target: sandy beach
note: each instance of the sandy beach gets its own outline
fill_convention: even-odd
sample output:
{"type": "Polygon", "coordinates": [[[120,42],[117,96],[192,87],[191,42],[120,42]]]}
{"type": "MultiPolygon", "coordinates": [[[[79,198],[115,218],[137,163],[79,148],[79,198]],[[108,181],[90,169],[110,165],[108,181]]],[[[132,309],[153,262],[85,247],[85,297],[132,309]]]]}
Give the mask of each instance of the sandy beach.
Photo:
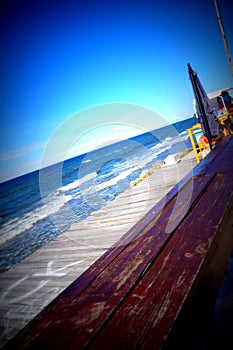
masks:
{"type": "Polygon", "coordinates": [[[133,226],[157,203],[165,197],[166,193],[186,175],[191,172],[196,163],[193,152],[190,152],[176,164],[162,167],[143,176],[113,201],[108,203],[100,210],[94,212],[84,220],[72,225],[70,229],[1,275],[0,315],[1,331],[1,339],[0,346],[2,346],[20,330],[61,292],[76,279],[108,249],[113,245],[117,245],[117,241],[133,226]]]}

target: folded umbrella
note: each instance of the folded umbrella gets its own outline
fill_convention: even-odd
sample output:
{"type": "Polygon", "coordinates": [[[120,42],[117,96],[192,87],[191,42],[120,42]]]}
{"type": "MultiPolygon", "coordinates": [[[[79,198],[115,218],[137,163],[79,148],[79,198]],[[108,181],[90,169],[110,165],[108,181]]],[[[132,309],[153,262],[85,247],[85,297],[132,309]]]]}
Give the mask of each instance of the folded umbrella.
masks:
{"type": "Polygon", "coordinates": [[[196,103],[196,109],[198,121],[201,125],[203,132],[206,136],[210,145],[211,150],[212,148],[212,138],[217,137],[219,133],[219,123],[215,114],[214,110],[211,106],[210,101],[198,77],[196,72],[191,68],[190,64],[188,64],[188,70],[193,90],[196,103]]]}

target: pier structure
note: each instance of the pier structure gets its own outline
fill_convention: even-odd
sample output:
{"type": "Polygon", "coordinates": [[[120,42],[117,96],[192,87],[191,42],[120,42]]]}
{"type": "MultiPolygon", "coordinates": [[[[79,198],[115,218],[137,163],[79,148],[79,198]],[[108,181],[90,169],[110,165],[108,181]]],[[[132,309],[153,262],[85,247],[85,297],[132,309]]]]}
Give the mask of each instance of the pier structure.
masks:
{"type": "Polygon", "coordinates": [[[56,238],[7,271],[1,274],[0,293],[0,346],[3,345],[17,333],[67,287],[83,273],[112,246],[116,245],[119,239],[133,226],[160,200],[164,201],[165,194],[187,174],[191,172],[196,163],[193,153],[188,153],[179,163],[159,168],[149,176],[144,176],[140,178],[125,191],[98,211],[94,211],[85,219],[72,225],[69,230],[56,238]]]}
{"type": "MultiPolygon", "coordinates": [[[[207,337],[214,321],[214,310],[233,246],[233,135],[224,138],[199,164],[185,174],[165,195],[148,207],[150,194],[143,205],[142,215],[134,216],[138,203],[144,199],[146,191],[142,189],[142,196],[132,211],[132,221],[127,230],[116,242],[111,242],[111,246],[101,253],[99,258],[66,288],[44,309],[6,344],[6,349],[50,349],[54,347],[61,349],[167,349],[203,349],[203,342],[216,345],[223,344],[223,336],[218,328],[213,337],[207,337]]],[[[100,215],[93,226],[104,224],[106,238],[111,224],[111,215],[104,220],[100,215]]],[[[130,200],[129,192],[125,204],[119,211],[129,216],[130,200]]],[[[121,217],[118,212],[118,224],[114,227],[120,227],[121,217]]],[[[97,244],[103,247],[105,241],[97,240],[97,244]]],[[[83,246],[87,245],[84,236],[80,235],[80,240],[84,238],[83,246]]],[[[74,230],[73,226],[70,231],[70,241],[74,230]]],[[[116,201],[113,207],[117,211],[116,201]]],[[[72,239],[78,239],[76,234],[72,239]]]]}

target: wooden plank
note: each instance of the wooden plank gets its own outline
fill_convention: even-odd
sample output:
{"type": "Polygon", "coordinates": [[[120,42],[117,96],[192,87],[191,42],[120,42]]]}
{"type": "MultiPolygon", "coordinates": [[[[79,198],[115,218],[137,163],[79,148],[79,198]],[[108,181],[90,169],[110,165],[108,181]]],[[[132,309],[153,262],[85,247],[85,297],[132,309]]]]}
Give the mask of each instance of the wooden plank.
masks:
{"type": "MultiPolygon", "coordinates": [[[[77,260],[74,256],[70,256],[70,261],[64,260],[63,254],[70,246],[66,235],[58,237],[54,242],[50,243],[44,248],[38,252],[37,259],[38,263],[43,260],[44,266],[38,267],[31,262],[35,259],[35,254],[21,263],[3,276],[4,280],[9,282],[8,289],[15,293],[15,298],[22,300],[22,296],[25,300],[22,302],[20,312],[24,307],[25,311],[24,318],[28,317],[27,307],[32,308],[35,299],[40,296],[43,298],[40,309],[44,307],[48,301],[55,297],[61,290],[61,278],[51,276],[51,277],[46,276],[46,285],[36,293],[36,290],[31,291],[29,287],[29,290],[26,282],[24,286],[21,283],[19,288],[12,290],[12,286],[18,283],[25,277],[29,279],[33,279],[35,273],[47,273],[48,263],[52,262],[59,267],[63,264],[74,263],[73,259],[77,260]],[[56,257],[51,247],[54,246],[58,249],[60,248],[61,254],[59,258],[59,262],[54,260],[56,257]],[[40,260],[40,256],[39,252],[43,254],[45,259],[40,260]],[[53,287],[52,292],[52,296],[51,293],[51,287],[53,287]],[[43,249],[47,252],[44,254],[43,249]],[[45,257],[47,257],[47,262],[45,257]]],[[[141,201],[148,205],[144,208],[152,207],[153,203],[157,200],[158,192],[155,187],[158,186],[163,194],[165,189],[164,185],[172,185],[174,176],[177,182],[183,176],[182,174],[190,170],[194,164],[191,159],[187,165],[187,158],[179,164],[173,167],[164,169],[164,181],[158,181],[158,174],[153,174],[149,177],[149,188],[146,180],[145,180],[136,187],[136,191],[127,191],[118,198],[124,198],[126,204],[125,209],[132,205],[132,207],[138,214],[132,222],[135,222],[143,211],[138,212],[137,201],[141,201]],[[143,201],[142,197],[142,191],[146,191],[149,189],[149,195],[143,201]],[[171,179],[168,178],[171,172],[171,179]],[[130,201],[127,199],[130,194],[130,201]],[[163,182],[163,186],[159,185],[163,182]]],[[[95,213],[82,222],[83,226],[82,233],[87,233],[92,230],[85,223],[92,220],[92,226],[96,224],[94,221],[99,218],[106,218],[109,214],[115,225],[117,225],[122,235],[124,228],[128,231],[127,224],[126,226],[119,224],[119,213],[127,212],[122,209],[122,203],[116,200],[101,210],[95,213]],[[116,209],[115,216],[114,213],[115,208],[116,209]]],[[[77,266],[66,269],[67,275],[63,276],[62,279],[64,286],[68,285],[84,270],[89,266],[83,262],[81,267],[77,266]]],[[[6,333],[11,326],[11,320],[7,318],[9,313],[14,313],[18,306],[11,301],[8,297],[10,294],[8,290],[7,298],[4,299],[7,303],[9,309],[6,315],[2,318],[1,327],[5,327],[5,323],[7,322],[7,330],[3,328],[6,339],[8,339],[12,335],[6,333]]],[[[132,237],[138,234],[143,227],[143,223],[130,232],[133,235],[128,234],[124,237],[125,241],[129,242],[132,237]]],[[[121,250],[122,246],[119,248],[117,244],[110,252],[106,253],[108,257],[114,258],[114,254],[117,255],[121,250]]],[[[92,278],[95,279],[102,268],[98,262],[95,270],[93,270],[92,278]]],[[[87,261],[91,264],[99,255],[91,255],[86,251],[88,257],[87,261]]],[[[145,226],[152,220],[148,216],[144,221],[145,226]]],[[[91,283],[91,279],[82,283],[81,290],[85,287],[85,283],[91,283]]],[[[180,191],[182,186],[179,183],[176,187],[176,191],[180,191]]],[[[19,330],[22,324],[18,324],[15,328],[15,332],[19,330]]],[[[78,248],[80,252],[82,247],[80,242],[79,247],[76,244],[75,248],[78,248]]],[[[184,182],[191,178],[190,173],[184,182]]],[[[102,223],[101,230],[103,230],[103,224],[106,228],[106,223],[102,223]]],[[[98,253],[102,254],[103,250],[99,249],[98,253]]],[[[94,250],[98,250],[98,248],[95,244],[94,250]]],[[[41,280],[44,284],[44,279],[42,275],[41,280]]],[[[166,205],[166,201],[162,201],[163,205],[166,205]]],[[[109,243],[108,236],[105,241],[109,243]]],[[[169,200],[169,194],[167,197],[167,203],[169,200]]],[[[3,293],[4,294],[7,290],[7,286],[3,293]]],[[[57,305],[53,308],[57,310],[57,305]]],[[[153,217],[153,209],[151,212],[153,217]]],[[[103,260],[103,264],[107,261],[103,260]]],[[[96,229],[96,234],[99,234],[96,229]]],[[[79,257],[79,252],[76,256],[79,257]]],[[[173,195],[175,193],[173,189],[173,195]]]]}
{"type": "MultiPolygon", "coordinates": [[[[233,201],[229,207],[232,193],[233,174],[217,175],[200,199],[197,205],[193,207],[191,214],[187,216],[162,252],[152,264],[150,268],[137,285],[131,292],[106,325],[92,345],[90,349],[133,349],[160,349],[173,326],[183,305],[194,292],[201,280],[200,276],[206,273],[216,255],[216,251],[222,240],[226,240],[224,249],[226,250],[225,255],[220,257],[224,260],[224,266],[233,247],[233,239],[232,230],[225,233],[221,228],[221,222],[225,214],[232,228],[233,221],[232,210],[233,201]],[[229,236],[224,238],[224,233],[229,236]]],[[[78,339],[72,345],[72,349],[78,349],[78,339]]],[[[220,272],[223,276],[224,269],[220,272]]],[[[220,282],[218,279],[218,288],[220,282]]]]}
{"type": "Polygon", "coordinates": [[[79,339],[79,349],[87,345],[94,334],[99,331],[105,322],[116,309],[143,275],[151,263],[158,255],[171,238],[175,229],[182,221],[202,193],[211,183],[213,176],[206,176],[196,178],[189,182],[179,191],[175,191],[176,195],[171,198],[163,210],[163,215],[155,215],[155,208],[145,217],[146,222],[139,222],[129,234],[121,241],[121,245],[109,251],[65,291],[44,311],[21,332],[14,340],[14,345],[20,348],[25,348],[30,345],[33,349],[40,348],[51,348],[51,346],[61,348],[72,344],[75,339],[79,339]],[[172,226],[170,220],[173,216],[172,226]]]}
{"type": "MultiPolygon", "coordinates": [[[[178,191],[187,183],[184,180],[181,184],[177,185],[168,193],[166,198],[162,200],[150,210],[149,214],[140,220],[133,228],[129,230],[127,234],[116,243],[114,247],[104,254],[102,258],[94,263],[86,274],[86,271],[78,282],[80,290],[77,289],[77,282],[75,277],[69,281],[74,281],[68,291],[62,292],[60,301],[61,301],[64,295],[64,303],[60,302],[58,304],[56,299],[51,303],[50,307],[55,316],[63,307],[65,302],[69,302],[74,297],[73,292],[77,293],[83,289],[87,285],[99,274],[106,264],[111,263],[111,261],[122,249],[126,245],[144,229],[148,226],[152,219],[155,219],[156,213],[160,211],[163,207],[168,204],[170,200],[176,196],[178,191]]],[[[64,244],[71,233],[69,232],[64,236],[59,237],[48,245],[54,247],[61,249],[61,241],[64,249],[64,244]]],[[[51,255],[53,258],[53,252],[46,247],[41,248],[39,252],[33,254],[33,259],[28,259],[31,261],[37,256],[41,257],[41,252],[49,253],[48,261],[51,261],[51,255]]],[[[36,319],[39,323],[42,317],[45,321],[48,314],[48,322],[51,322],[50,313],[50,309],[46,308],[38,317],[39,321],[36,319]]],[[[28,273],[28,260],[20,264],[22,272],[25,271],[28,273]]],[[[97,212],[101,216],[106,217],[106,213],[110,210],[106,208],[97,212]]],[[[15,275],[10,274],[15,282],[17,280],[18,268],[15,275]]],[[[99,216],[95,213],[85,221],[93,220],[93,216],[99,216]]],[[[80,275],[78,267],[76,270],[76,276],[80,275]]],[[[87,268],[82,262],[83,272],[87,268]]],[[[163,192],[160,187],[160,197],[163,192]]],[[[69,285],[69,283],[65,284],[65,281],[63,277],[64,285],[69,285]]],[[[51,289],[51,279],[49,282],[49,286],[51,289]]],[[[140,190],[141,186],[138,186],[137,191],[140,190]]],[[[78,250],[83,249],[79,245],[78,250]]],[[[78,224],[82,227],[83,223],[78,224]]],[[[132,199],[137,203],[134,197],[132,199]]],[[[95,251],[98,249],[95,245],[95,251]]],[[[156,201],[154,197],[152,201],[156,201]]],[[[113,204],[111,203],[107,207],[113,204]]],[[[151,178],[153,178],[152,174],[151,178]]],[[[84,227],[82,231],[83,233],[84,227]]]]}
{"type": "MultiPolygon", "coordinates": [[[[137,216],[132,222],[125,225],[119,225],[119,215],[113,219],[114,227],[105,228],[105,223],[100,225],[102,245],[93,244],[91,240],[76,240],[77,236],[77,232],[67,232],[42,248],[1,276],[4,281],[4,289],[1,283],[0,290],[1,295],[0,302],[0,310],[6,310],[2,315],[0,322],[1,334],[0,346],[15,335],[28,321],[34,317],[58,295],[89,267],[95,261],[107,250],[102,247],[109,248],[110,244],[115,244],[116,240],[136,222],[141,213],[137,206],[137,201],[132,198],[131,202],[135,209],[137,216]],[[63,260],[68,250],[75,245],[77,251],[77,255],[71,255],[67,261],[63,260]],[[38,264],[33,260],[40,261],[40,255],[47,256],[43,264],[38,264]],[[19,318],[17,324],[13,319],[23,312],[25,316],[19,318]],[[92,249],[86,252],[85,258],[83,255],[83,248],[88,246],[92,249]],[[41,300],[40,307],[37,307],[37,300],[41,300]],[[41,277],[39,278],[35,277],[38,273],[41,277]],[[8,305],[7,310],[3,306],[8,305]],[[17,305],[19,299],[21,304],[17,305]],[[56,254],[59,249],[60,254],[56,254]],[[64,273],[64,277],[59,275],[64,273]],[[80,256],[82,261],[80,264],[80,256]],[[26,282],[31,281],[31,283],[26,282]]],[[[89,237],[89,233],[95,231],[97,225],[93,224],[87,228],[85,222],[80,223],[82,237],[89,237]]],[[[109,210],[121,201],[120,196],[114,203],[110,203],[102,212],[103,218],[106,218],[109,210]]],[[[95,242],[99,241],[100,233],[97,228],[95,242]]],[[[141,188],[140,183],[134,192],[135,194],[141,188]]],[[[155,194],[154,203],[157,199],[155,194]]],[[[124,212],[128,211],[126,206],[124,212]]],[[[164,189],[160,189],[161,191],[160,196],[164,189]]]]}

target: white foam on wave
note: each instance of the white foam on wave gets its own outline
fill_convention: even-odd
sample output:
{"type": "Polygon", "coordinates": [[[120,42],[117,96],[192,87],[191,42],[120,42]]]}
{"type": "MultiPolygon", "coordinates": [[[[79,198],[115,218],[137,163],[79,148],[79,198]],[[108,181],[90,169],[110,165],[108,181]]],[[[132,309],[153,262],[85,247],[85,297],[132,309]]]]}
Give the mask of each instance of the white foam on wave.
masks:
{"type": "Polygon", "coordinates": [[[0,229],[0,244],[3,244],[9,240],[20,234],[26,230],[31,228],[39,221],[43,219],[56,212],[63,207],[65,203],[72,199],[72,195],[57,195],[51,194],[53,195],[48,196],[45,203],[41,206],[30,212],[25,214],[21,217],[17,217],[6,222],[0,229]]]}
{"type": "MultiPolygon", "coordinates": [[[[97,191],[97,192],[108,188],[116,184],[120,181],[125,179],[133,172],[138,170],[142,170],[146,165],[155,160],[157,156],[168,150],[172,148],[172,146],[178,143],[181,143],[187,139],[188,135],[186,131],[185,131],[172,138],[168,136],[164,141],[157,144],[150,148],[151,154],[143,160],[138,159],[138,164],[116,176],[110,180],[106,181],[102,183],[96,183],[96,179],[94,176],[88,187],[81,186],[80,190],[81,190],[83,196],[87,196],[92,194],[97,191]]],[[[135,158],[131,163],[135,162],[135,158]]]]}
{"type": "Polygon", "coordinates": [[[76,180],[71,183],[68,184],[60,188],[59,191],[65,192],[69,190],[74,189],[78,187],[82,184],[96,177],[96,172],[93,172],[84,176],[80,179],[76,180]]]}
{"type": "Polygon", "coordinates": [[[189,136],[188,135],[187,131],[184,131],[181,133],[176,137],[172,138],[171,142],[170,140],[171,145],[173,145],[177,143],[183,142],[188,139],[189,136]]]}
{"type": "Polygon", "coordinates": [[[150,148],[150,154],[142,160],[141,157],[130,160],[132,164],[137,164],[122,172],[111,179],[102,183],[96,183],[97,175],[96,171],[86,175],[60,188],[44,199],[44,203],[43,206],[37,208],[31,212],[25,214],[21,217],[17,217],[6,222],[0,229],[0,244],[4,244],[4,243],[28,229],[32,228],[36,223],[52,214],[58,212],[66,203],[72,199],[72,195],[65,195],[64,192],[80,187],[80,190],[83,196],[93,195],[97,192],[108,188],[127,178],[133,171],[143,170],[146,165],[155,160],[157,156],[170,148],[177,143],[185,141],[188,137],[187,131],[185,131],[175,137],[171,138],[167,138],[163,141],[150,148]]]}
{"type": "Polygon", "coordinates": [[[163,153],[167,150],[171,148],[171,146],[168,147],[160,149],[156,152],[154,152],[154,154],[155,158],[159,156],[159,155],[163,153]]]}
{"type": "Polygon", "coordinates": [[[158,149],[162,149],[164,151],[168,148],[170,148],[171,144],[171,142],[170,141],[165,139],[163,142],[158,143],[155,145],[151,147],[152,152],[153,151],[158,149]]]}
{"type": "Polygon", "coordinates": [[[174,145],[178,143],[181,143],[187,140],[189,136],[188,135],[187,131],[184,131],[182,132],[176,136],[172,137],[167,137],[162,141],[158,143],[152,147],[151,148],[152,151],[157,150],[161,150],[161,152],[155,154],[159,154],[169,149],[174,145]]]}
{"type": "Polygon", "coordinates": [[[126,171],[125,171],[120,174],[116,176],[110,180],[101,183],[97,183],[95,178],[88,186],[81,186],[80,189],[82,196],[86,197],[92,195],[96,194],[95,193],[108,188],[114,185],[119,181],[126,178],[126,177],[132,173],[133,169],[131,169],[126,171]]]}
{"type": "Polygon", "coordinates": [[[135,170],[137,170],[138,167],[134,167],[121,173],[115,177],[110,180],[104,182],[97,185],[96,187],[97,191],[104,190],[102,189],[108,188],[116,184],[121,180],[125,179],[126,178],[135,170]]]}
{"type": "MultiPolygon", "coordinates": [[[[164,141],[157,144],[150,149],[152,154],[148,157],[142,160],[138,159],[139,163],[135,166],[129,169],[124,171],[110,180],[106,181],[102,183],[96,183],[96,179],[97,173],[93,172],[82,177],[82,178],[62,187],[61,190],[65,192],[65,191],[76,188],[88,181],[91,180],[88,186],[81,186],[81,191],[83,196],[86,196],[97,191],[97,192],[108,188],[115,185],[120,181],[125,179],[133,172],[141,169],[154,160],[157,156],[170,149],[174,144],[185,141],[187,139],[188,135],[186,131],[185,131],[174,137],[167,137],[164,141]]],[[[133,162],[133,158],[131,161],[133,162]]]]}
{"type": "Polygon", "coordinates": [[[10,220],[5,223],[0,229],[0,245],[4,244],[4,243],[27,230],[33,227],[38,221],[45,219],[50,215],[55,213],[59,211],[64,205],[66,203],[72,199],[72,195],[68,195],[62,194],[69,190],[74,189],[78,187],[82,184],[92,179],[96,176],[96,172],[91,173],[86,175],[81,178],[70,183],[56,190],[51,194],[43,199],[43,205],[30,212],[25,214],[21,217],[17,217],[10,220]]]}
{"type": "Polygon", "coordinates": [[[91,180],[93,180],[90,185],[91,186],[85,187],[86,186],[81,187],[81,191],[83,196],[87,196],[95,191],[100,191],[111,187],[115,185],[120,181],[125,179],[131,174],[135,171],[142,170],[142,168],[154,160],[154,155],[150,155],[150,156],[142,160],[135,166],[129,169],[124,171],[118,175],[111,179],[102,183],[97,184],[94,178],[91,180]]]}

